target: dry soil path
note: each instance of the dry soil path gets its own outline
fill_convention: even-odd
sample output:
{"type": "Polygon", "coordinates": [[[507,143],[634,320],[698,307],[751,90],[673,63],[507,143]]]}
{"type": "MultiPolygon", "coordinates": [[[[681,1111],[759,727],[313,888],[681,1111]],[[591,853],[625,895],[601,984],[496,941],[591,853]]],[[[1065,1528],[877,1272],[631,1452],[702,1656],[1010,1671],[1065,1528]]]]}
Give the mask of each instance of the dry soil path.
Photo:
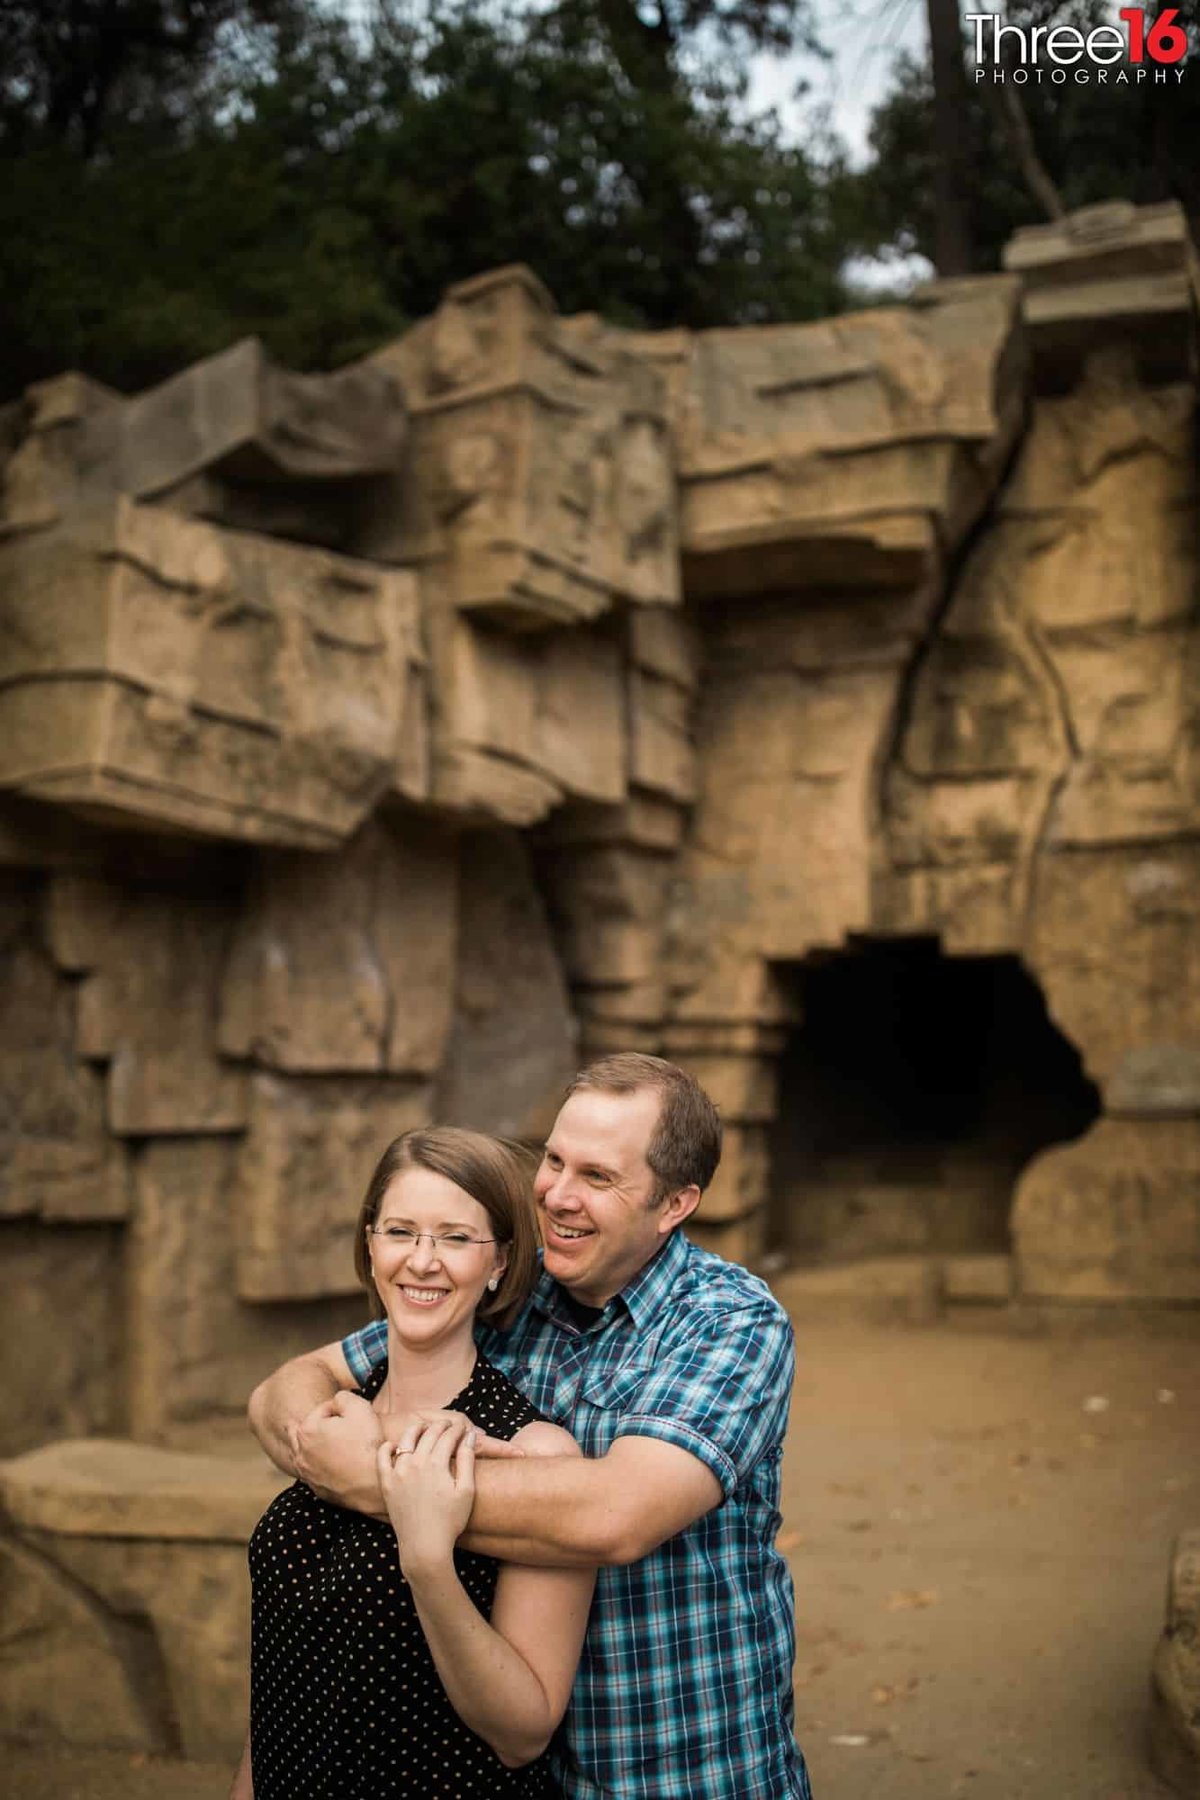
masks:
{"type": "MultiPolygon", "coordinates": [[[[918,1330],[798,1318],[799,1374],[785,1473],[784,1545],[797,1582],[797,1726],[822,1800],[1166,1800],[1145,1765],[1143,1739],[1148,1668],[1161,1623],[1169,1547],[1176,1531],[1200,1520],[1200,1331],[1160,1324],[1153,1333],[1070,1331],[1016,1337],[979,1315],[918,1330]]],[[[116,1756],[60,1757],[10,1750],[0,1760],[0,1793],[16,1800],[223,1800],[229,1771],[116,1756]]]]}

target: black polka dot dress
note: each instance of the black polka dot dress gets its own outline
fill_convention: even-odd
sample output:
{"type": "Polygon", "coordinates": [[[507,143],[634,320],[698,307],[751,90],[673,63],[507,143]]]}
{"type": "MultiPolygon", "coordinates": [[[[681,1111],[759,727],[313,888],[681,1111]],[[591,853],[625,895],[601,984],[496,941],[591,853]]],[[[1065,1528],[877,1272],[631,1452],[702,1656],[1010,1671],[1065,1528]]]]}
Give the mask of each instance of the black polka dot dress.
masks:
{"type": "MultiPolygon", "coordinates": [[[[488,1745],[465,1725],[450,1704],[428,1649],[410,1590],[402,1574],[392,1525],[325,1502],[299,1481],[276,1498],[256,1527],[248,1546],[252,1589],[251,1743],[254,1800],[365,1800],[400,1795],[446,1800],[554,1795],[544,1758],[515,1771],[506,1768],[488,1745]]],[[[467,1386],[448,1404],[495,1438],[507,1439],[540,1415],[503,1375],[480,1355],[467,1386]]],[[[482,1615],[490,1616],[499,1565],[493,1558],[456,1550],[455,1565],[465,1588],[482,1615]]],[[[386,1364],[376,1368],[361,1394],[371,1400],[386,1377],[386,1364]]]]}

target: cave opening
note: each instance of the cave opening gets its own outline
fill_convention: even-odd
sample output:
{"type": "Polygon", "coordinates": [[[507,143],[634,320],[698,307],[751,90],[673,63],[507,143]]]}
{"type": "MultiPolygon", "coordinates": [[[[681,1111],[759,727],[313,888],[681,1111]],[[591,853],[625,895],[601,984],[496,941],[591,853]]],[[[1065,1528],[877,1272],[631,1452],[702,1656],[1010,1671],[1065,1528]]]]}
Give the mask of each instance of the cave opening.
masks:
{"type": "Polygon", "coordinates": [[[852,940],[848,948],[788,967],[801,1017],[779,1060],[779,1112],[771,1132],[771,1234],[775,1248],[798,1261],[830,1261],[901,1252],[995,1252],[1009,1249],[1009,1216],[1014,1185],[1022,1168],[1041,1148],[1080,1136],[1100,1113],[1100,1098],[1074,1047],[1051,1020],[1039,986],[1016,955],[948,956],[934,937],[852,940]]]}

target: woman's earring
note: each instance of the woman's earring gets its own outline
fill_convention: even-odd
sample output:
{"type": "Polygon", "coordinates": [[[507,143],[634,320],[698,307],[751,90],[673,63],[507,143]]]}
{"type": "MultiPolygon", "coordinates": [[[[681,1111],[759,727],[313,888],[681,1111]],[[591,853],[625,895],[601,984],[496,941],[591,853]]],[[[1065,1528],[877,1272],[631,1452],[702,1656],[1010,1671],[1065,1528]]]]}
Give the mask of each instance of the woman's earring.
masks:
{"type": "Polygon", "coordinates": [[[499,1284],[499,1276],[492,1276],[487,1283],[488,1290],[494,1292],[497,1288],[499,1284]]]}

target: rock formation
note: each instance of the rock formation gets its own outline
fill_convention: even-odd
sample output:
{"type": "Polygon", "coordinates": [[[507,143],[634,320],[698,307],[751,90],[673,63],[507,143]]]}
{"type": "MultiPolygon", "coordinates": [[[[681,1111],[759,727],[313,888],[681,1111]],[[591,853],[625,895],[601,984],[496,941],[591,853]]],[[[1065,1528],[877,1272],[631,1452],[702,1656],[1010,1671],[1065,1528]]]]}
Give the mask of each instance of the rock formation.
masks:
{"type": "Polygon", "coordinates": [[[652,335],[562,317],[528,270],[502,269],[451,289],[435,315],[351,370],[298,378],[246,342],[130,399],[75,374],[37,385],[5,418],[0,537],[0,1212],[13,1275],[4,1333],[28,1384],[6,1383],[0,1420],[9,1533],[0,1543],[6,1727],[87,1742],[224,1753],[241,1731],[240,1544],[267,1482],[253,1463],[228,1465],[248,1387],[282,1357],[358,1323],[349,1233],[365,1176],[391,1135],[436,1116],[535,1139],[576,1062],[603,1049],[643,1046],[693,1067],[723,1108],[727,1153],[693,1229],[703,1242],[745,1259],[786,1238],[812,1256],[861,1248],[1012,1252],[1007,1287],[1042,1301],[1200,1300],[1200,1011],[1195,259],[1177,210],[1106,207],[1016,238],[1003,275],[932,284],[911,302],[808,325],[652,335]],[[859,1133],[856,1079],[888,1045],[898,1083],[889,1143],[859,1133]],[[813,1082],[836,1065],[849,1139],[833,1150],[813,1082]],[[69,1642],[78,1683],[41,1682],[38,1662],[69,1642]],[[913,1105],[954,1119],[916,1147],[913,1105]],[[1054,1053],[1034,1067],[1022,1037],[1033,1017],[1054,1053]],[[174,1511],[153,1500],[172,1481],[191,1496],[174,1511]]]}

